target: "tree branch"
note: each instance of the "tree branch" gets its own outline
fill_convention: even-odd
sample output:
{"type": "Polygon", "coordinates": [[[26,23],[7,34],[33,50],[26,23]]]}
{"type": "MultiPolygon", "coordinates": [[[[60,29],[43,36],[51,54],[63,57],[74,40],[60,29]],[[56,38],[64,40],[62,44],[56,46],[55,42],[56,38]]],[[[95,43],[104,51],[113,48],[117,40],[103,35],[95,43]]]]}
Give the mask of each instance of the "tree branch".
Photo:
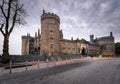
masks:
{"type": "Polygon", "coordinates": [[[17,13],[13,16],[13,20],[12,25],[8,33],[9,33],[9,36],[11,32],[12,32],[15,25],[15,24],[17,13]]]}
{"type": "Polygon", "coordinates": [[[3,35],[5,35],[4,31],[1,29],[0,30],[3,35]]]}
{"type": "Polygon", "coordinates": [[[17,3],[15,7],[15,12],[14,13],[12,25],[9,31],[9,34],[12,32],[16,22],[17,14],[18,16],[18,10],[19,12],[22,8],[23,6],[22,4],[20,8],[18,5],[20,4],[17,3]]]}
{"type": "Polygon", "coordinates": [[[0,28],[1,33],[4,35],[5,35],[4,31],[2,30],[4,26],[4,23],[3,23],[0,28]]]}
{"type": "Polygon", "coordinates": [[[17,9],[18,11],[22,9],[24,5],[22,3],[21,7],[18,7],[17,9]]]}
{"type": "Polygon", "coordinates": [[[4,2],[5,4],[4,0],[3,1],[1,6],[0,4],[0,8],[5,18],[6,18],[6,16],[3,8],[4,6],[4,2]]]}
{"type": "Polygon", "coordinates": [[[12,25],[8,33],[10,36],[11,31],[12,32],[15,25],[17,14],[17,8],[18,4],[16,4],[16,9],[14,13],[12,25]]]}

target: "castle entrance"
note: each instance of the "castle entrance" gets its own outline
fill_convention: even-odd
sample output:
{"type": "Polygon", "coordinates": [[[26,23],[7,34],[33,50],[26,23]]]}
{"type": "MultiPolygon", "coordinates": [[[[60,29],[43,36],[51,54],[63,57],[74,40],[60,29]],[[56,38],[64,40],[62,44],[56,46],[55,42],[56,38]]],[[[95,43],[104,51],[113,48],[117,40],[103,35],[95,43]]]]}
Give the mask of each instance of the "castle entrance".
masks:
{"type": "Polygon", "coordinates": [[[82,55],[85,55],[85,48],[83,46],[82,51],[82,55]]]}

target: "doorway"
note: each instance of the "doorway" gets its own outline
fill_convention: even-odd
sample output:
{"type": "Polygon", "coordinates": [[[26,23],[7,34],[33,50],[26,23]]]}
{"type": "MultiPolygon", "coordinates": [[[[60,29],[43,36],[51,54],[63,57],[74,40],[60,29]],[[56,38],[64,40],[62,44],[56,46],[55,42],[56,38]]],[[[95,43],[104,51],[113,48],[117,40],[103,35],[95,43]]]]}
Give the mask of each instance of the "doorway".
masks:
{"type": "Polygon", "coordinates": [[[85,55],[85,48],[83,46],[82,51],[82,55],[85,55]]]}

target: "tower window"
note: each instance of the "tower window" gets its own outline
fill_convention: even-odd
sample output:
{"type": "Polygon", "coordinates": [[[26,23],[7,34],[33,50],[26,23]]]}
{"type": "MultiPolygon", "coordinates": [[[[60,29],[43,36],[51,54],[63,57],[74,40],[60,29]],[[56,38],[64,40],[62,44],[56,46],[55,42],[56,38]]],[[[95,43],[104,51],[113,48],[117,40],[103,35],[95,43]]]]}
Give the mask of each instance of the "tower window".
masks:
{"type": "Polygon", "coordinates": [[[54,48],[54,45],[52,44],[51,43],[50,48],[54,48]]]}
{"type": "Polygon", "coordinates": [[[54,32],[53,29],[50,29],[50,32],[54,32]]]}
{"type": "Polygon", "coordinates": [[[38,50],[40,50],[40,47],[38,47],[38,50]]]}
{"type": "Polygon", "coordinates": [[[54,39],[53,36],[50,36],[50,39],[54,39]]]}
{"type": "Polygon", "coordinates": [[[37,48],[35,48],[35,51],[37,51],[37,48]]]}
{"type": "Polygon", "coordinates": [[[69,48],[68,48],[69,50],[71,49],[69,48]]]}
{"type": "Polygon", "coordinates": [[[62,48],[65,49],[65,47],[62,48]]]}

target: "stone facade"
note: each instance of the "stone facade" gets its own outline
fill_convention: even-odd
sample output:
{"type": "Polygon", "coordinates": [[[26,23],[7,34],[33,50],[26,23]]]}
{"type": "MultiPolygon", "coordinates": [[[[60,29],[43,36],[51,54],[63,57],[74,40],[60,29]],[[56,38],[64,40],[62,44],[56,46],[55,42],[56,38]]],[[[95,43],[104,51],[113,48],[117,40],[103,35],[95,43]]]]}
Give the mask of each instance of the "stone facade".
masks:
{"type": "Polygon", "coordinates": [[[56,14],[50,13],[45,13],[43,10],[43,13],[41,17],[41,48],[40,52],[42,52],[39,54],[43,55],[41,54],[53,55],[57,55],[59,51],[60,37],[60,19],[56,14]]]}
{"type": "Polygon", "coordinates": [[[27,34],[27,36],[22,36],[22,55],[36,54],[52,56],[54,55],[69,54],[75,54],[92,55],[97,55],[97,56],[101,54],[108,55],[114,56],[114,38],[112,34],[112,32],[110,32],[110,36],[103,37],[94,39],[94,35],[90,35],[90,41],[87,41],[84,39],[79,40],[78,38],[75,40],[74,41],[72,37],[71,40],[65,39],[63,38],[63,34],[61,29],[60,31],[60,18],[55,14],[47,12],[49,13],[46,13],[43,9],[43,14],[41,16],[41,35],[39,29],[37,34],[37,32],[35,33],[35,37],[31,37],[30,34],[27,34]]]}

